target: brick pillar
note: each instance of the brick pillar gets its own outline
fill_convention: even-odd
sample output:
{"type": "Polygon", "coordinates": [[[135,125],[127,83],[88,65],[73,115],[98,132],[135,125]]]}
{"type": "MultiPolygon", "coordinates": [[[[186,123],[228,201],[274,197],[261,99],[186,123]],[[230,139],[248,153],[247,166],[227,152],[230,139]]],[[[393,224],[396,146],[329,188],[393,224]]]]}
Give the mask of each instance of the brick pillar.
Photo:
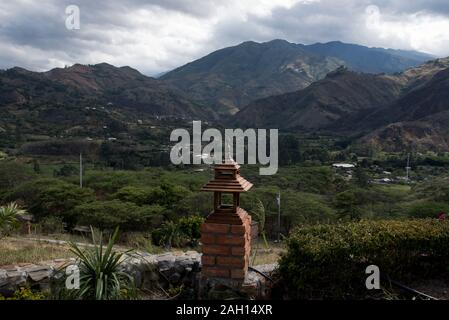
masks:
{"type": "Polygon", "coordinates": [[[202,233],[201,237],[202,247],[202,275],[207,278],[228,279],[243,283],[247,273],[249,264],[251,245],[251,216],[244,210],[238,207],[237,214],[222,214],[212,213],[206,220],[201,229],[202,233]]]}

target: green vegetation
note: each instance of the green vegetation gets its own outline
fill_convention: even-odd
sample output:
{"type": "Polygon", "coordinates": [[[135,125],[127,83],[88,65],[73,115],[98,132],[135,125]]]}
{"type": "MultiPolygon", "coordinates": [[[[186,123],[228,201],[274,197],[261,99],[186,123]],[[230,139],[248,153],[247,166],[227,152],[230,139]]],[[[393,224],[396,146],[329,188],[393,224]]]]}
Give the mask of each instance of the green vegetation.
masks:
{"type": "Polygon", "coordinates": [[[113,251],[113,247],[118,237],[118,227],[110,238],[106,248],[103,247],[103,236],[101,233],[98,241],[92,239],[95,245],[93,249],[82,249],[74,243],[71,244],[71,251],[77,258],[79,263],[80,279],[80,290],[74,290],[65,289],[65,286],[55,286],[60,289],[53,293],[59,298],[63,298],[89,300],[107,300],[128,299],[136,297],[136,291],[132,277],[124,272],[119,271],[120,264],[123,262],[122,258],[125,253],[113,251]]]}
{"type": "Polygon", "coordinates": [[[366,275],[365,270],[368,265],[377,265],[382,273],[388,275],[397,280],[409,280],[415,277],[423,278],[441,275],[448,272],[449,256],[447,245],[449,238],[449,222],[435,220],[372,221],[365,221],[333,225],[320,225],[296,229],[291,235],[288,241],[288,252],[280,259],[280,273],[289,289],[290,296],[298,298],[361,298],[367,294],[365,283],[366,275]]]}
{"type": "Polygon", "coordinates": [[[153,242],[161,246],[169,248],[173,246],[179,247],[192,246],[197,246],[199,240],[201,236],[200,229],[202,224],[204,220],[201,216],[194,215],[193,216],[183,217],[178,220],[178,222],[169,221],[165,221],[160,228],[156,229],[152,234],[153,242]]]}
{"type": "Polygon", "coordinates": [[[65,245],[54,244],[50,244],[43,241],[34,241],[23,239],[14,239],[6,237],[0,241],[0,266],[22,263],[39,263],[56,259],[61,259],[73,257],[73,255],[65,245]]]}
{"type": "Polygon", "coordinates": [[[19,289],[15,291],[13,297],[9,298],[6,298],[1,295],[0,296],[0,301],[3,300],[42,300],[46,297],[44,293],[40,292],[33,292],[30,288],[26,287],[20,287],[19,289]]]}
{"type": "MultiPolygon", "coordinates": [[[[210,170],[198,171],[194,168],[152,167],[137,171],[113,170],[87,162],[85,166],[83,188],[80,189],[76,164],[45,161],[41,159],[36,171],[36,161],[0,161],[0,203],[17,202],[35,217],[39,231],[46,234],[58,232],[62,229],[69,231],[77,225],[90,226],[109,232],[118,226],[125,232],[143,232],[155,245],[170,246],[196,245],[199,235],[187,234],[179,229],[184,217],[195,216],[203,218],[212,210],[212,195],[198,191],[210,178],[210,170]]],[[[383,177],[383,171],[389,170],[392,178],[404,176],[403,162],[394,160],[392,154],[374,159],[363,158],[350,179],[346,170],[334,170],[330,166],[307,161],[301,164],[281,167],[275,176],[259,176],[257,166],[242,166],[242,175],[256,185],[250,192],[242,195],[241,204],[259,223],[259,230],[263,230],[267,240],[277,238],[277,208],[276,196],[281,190],[281,233],[286,236],[298,225],[330,224],[361,219],[405,219],[409,217],[430,217],[437,218],[439,213],[449,211],[449,182],[449,171],[444,167],[417,166],[412,172],[412,183],[406,183],[400,180],[390,183],[376,183],[372,181],[383,177]]]]}
{"type": "Polygon", "coordinates": [[[18,219],[18,215],[23,214],[27,211],[20,209],[16,203],[13,202],[4,206],[0,206],[0,238],[8,234],[12,231],[18,227],[19,223],[18,219]]]}

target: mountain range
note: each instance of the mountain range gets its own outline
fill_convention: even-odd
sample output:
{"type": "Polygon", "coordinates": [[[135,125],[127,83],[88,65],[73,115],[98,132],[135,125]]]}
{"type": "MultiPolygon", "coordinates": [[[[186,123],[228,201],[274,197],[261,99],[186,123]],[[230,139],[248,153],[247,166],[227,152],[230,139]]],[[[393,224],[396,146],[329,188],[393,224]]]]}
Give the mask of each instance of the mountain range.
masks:
{"type": "Polygon", "coordinates": [[[448,145],[449,132],[444,124],[449,112],[449,58],[430,61],[418,67],[409,69],[403,72],[390,75],[384,74],[368,74],[352,71],[342,67],[304,89],[255,101],[244,108],[233,117],[233,122],[238,126],[251,127],[277,128],[298,132],[321,132],[329,134],[341,134],[349,136],[362,136],[360,142],[373,144],[384,150],[396,151],[411,147],[423,149],[445,150],[448,145]]]}
{"type": "Polygon", "coordinates": [[[128,125],[147,118],[162,117],[173,117],[187,120],[198,119],[220,122],[229,126],[276,128],[291,132],[312,133],[319,132],[357,137],[357,143],[374,145],[382,149],[395,151],[412,146],[423,149],[447,149],[449,145],[449,133],[444,122],[449,119],[449,59],[437,59],[421,52],[373,48],[339,42],[319,43],[311,45],[294,44],[283,40],[274,40],[266,43],[246,42],[236,46],[222,49],[164,74],[157,78],[148,77],[129,67],[117,67],[104,63],[93,65],[76,64],[70,67],[53,69],[47,72],[32,72],[18,67],[0,71],[0,134],[22,132],[55,136],[61,133],[94,136],[101,133],[103,127],[116,127],[117,131],[125,130],[128,125]]]}
{"type": "Polygon", "coordinates": [[[19,129],[23,132],[32,132],[40,134],[50,135],[75,128],[82,128],[83,133],[114,124],[123,127],[126,122],[134,122],[142,118],[163,115],[191,118],[213,118],[215,113],[212,109],[198,104],[176,88],[168,84],[146,76],[129,67],[118,68],[105,63],[94,65],[84,65],[76,64],[70,67],[53,69],[47,72],[33,72],[17,67],[0,72],[0,131],[15,131],[19,129]]]}
{"type": "Polygon", "coordinates": [[[339,42],[331,42],[323,44],[306,45],[291,43],[284,40],[274,40],[269,42],[261,43],[249,41],[241,44],[216,51],[202,58],[187,64],[165,74],[160,78],[188,93],[195,101],[212,107],[220,113],[235,113],[246,105],[255,100],[274,95],[300,90],[314,82],[323,78],[330,72],[344,65],[352,70],[369,73],[390,73],[399,72],[411,67],[416,66],[435,57],[420,52],[373,48],[339,42]]]}

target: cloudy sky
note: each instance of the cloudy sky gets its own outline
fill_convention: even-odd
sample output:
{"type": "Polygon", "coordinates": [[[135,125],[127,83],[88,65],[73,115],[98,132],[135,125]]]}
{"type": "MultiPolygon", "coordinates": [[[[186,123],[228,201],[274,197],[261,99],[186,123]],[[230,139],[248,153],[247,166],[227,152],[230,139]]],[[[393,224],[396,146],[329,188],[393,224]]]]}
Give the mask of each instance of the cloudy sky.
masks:
{"type": "Polygon", "coordinates": [[[154,75],[171,69],[198,58],[214,50],[249,40],[268,41],[276,38],[285,39],[291,42],[307,44],[337,40],[371,46],[419,50],[439,56],[449,56],[449,0],[195,0],[112,0],[104,1],[82,0],[0,0],[0,69],[21,66],[38,72],[75,63],[91,64],[107,62],[117,66],[129,65],[148,75],[154,75]],[[65,11],[69,5],[76,5],[80,12],[80,29],[68,29],[65,25],[75,26],[72,11],[65,11]]]}

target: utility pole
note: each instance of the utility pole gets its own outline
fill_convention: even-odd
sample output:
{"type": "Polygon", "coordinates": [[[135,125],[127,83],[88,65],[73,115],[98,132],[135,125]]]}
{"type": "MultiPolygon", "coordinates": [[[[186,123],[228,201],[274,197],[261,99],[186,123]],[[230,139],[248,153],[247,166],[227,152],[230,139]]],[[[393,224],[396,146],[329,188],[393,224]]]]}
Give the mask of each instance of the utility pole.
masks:
{"type": "Polygon", "coordinates": [[[80,183],[80,188],[83,188],[83,164],[82,153],[80,153],[80,159],[79,157],[80,165],[80,177],[79,175],[80,183]]]}
{"type": "Polygon", "coordinates": [[[406,180],[409,181],[409,173],[411,168],[410,165],[410,153],[408,153],[407,161],[406,172],[406,180]]]}
{"type": "Polygon", "coordinates": [[[278,244],[280,242],[281,226],[281,198],[280,189],[277,196],[278,210],[278,236],[277,240],[278,244]]]}

